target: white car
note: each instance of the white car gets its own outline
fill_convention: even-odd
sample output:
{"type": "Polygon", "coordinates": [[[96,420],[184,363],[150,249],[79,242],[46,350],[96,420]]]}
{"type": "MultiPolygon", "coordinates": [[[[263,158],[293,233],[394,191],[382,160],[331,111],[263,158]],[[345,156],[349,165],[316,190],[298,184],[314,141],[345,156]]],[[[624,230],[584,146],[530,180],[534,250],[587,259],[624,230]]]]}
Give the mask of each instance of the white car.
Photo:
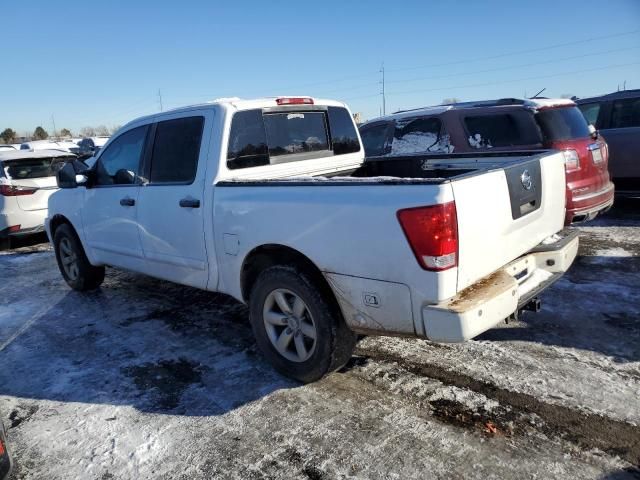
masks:
{"type": "Polygon", "coordinates": [[[0,153],[5,152],[15,152],[16,150],[16,148],[14,146],[10,145],[0,145],[0,153]]]}
{"type": "Polygon", "coordinates": [[[20,150],[25,151],[53,150],[58,150],[72,153],[70,149],[77,146],[75,143],[66,141],[40,140],[34,140],[36,141],[25,142],[20,145],[20,150]]]}
{"type": "Polygon", "coordinates": [[[68,153],[55,150],[21,151],[14,150],[10,152],[0,152],[0,239],[6,239],[11,236],[40,232],[44,230],[44,220],[46,216],[49,196],[57,189],[55,173],[68,161],[76,157],[68,153]]]}
{"type": "Polygon", "coordinates": [[[312,381],[343,365],[351,357],[357,333],[416,336],[444,342],[464,341],[483,332],[524,308],[538,306],[537,295],[567,271],[577,254],[578,236],[562,233],[565,209],[564,155],[557,152],[443,155],[436,158],[417,156],[367,162],[350,111],[340,102],[303,97],[283,97],[256,100],[229,99],[142,117],[126,125],[100,150],[91,169],[79,169],[79,162],[66,165],[58,174],[60,190],[51,196],[46,226],[63,277],[74,290],[96,289],[103,281],[106,266],[119,267],[206,290],[224,292],[249,305],[251,323],[261,352],[280,372],[303,381],[312,381]]]}

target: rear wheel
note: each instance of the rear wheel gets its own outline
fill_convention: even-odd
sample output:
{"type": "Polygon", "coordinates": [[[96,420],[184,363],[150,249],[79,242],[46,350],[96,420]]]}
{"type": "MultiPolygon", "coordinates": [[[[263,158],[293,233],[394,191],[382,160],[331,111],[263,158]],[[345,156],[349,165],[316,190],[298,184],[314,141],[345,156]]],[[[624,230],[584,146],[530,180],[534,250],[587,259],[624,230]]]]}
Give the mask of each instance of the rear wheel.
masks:
{"type": "Polygon", "coordinates": [[[257,279],[250,296],[250,318],[258,347],[278,371],[287,376],[305,382],[311,382],[319,379],[326,374],[343,366],[350,359],[357,336],[346,326],[337,307],[326,294],[321,293],[321,288],[308,273],[292,267],[274,266],[263,271],[257,279]]]}
{"type": "Polygon", "coordinates": [[[83,248],[77,236],[71,227],[67,224],[62,224],[55,230],[54,239],[54,248],[58,265],[61,273],[68,285],[75,290],[82,291],[91,290],[100,286],[104,279],[105,273],[104,267],[96,267],[90,264],[87,258],[83,248]]]}

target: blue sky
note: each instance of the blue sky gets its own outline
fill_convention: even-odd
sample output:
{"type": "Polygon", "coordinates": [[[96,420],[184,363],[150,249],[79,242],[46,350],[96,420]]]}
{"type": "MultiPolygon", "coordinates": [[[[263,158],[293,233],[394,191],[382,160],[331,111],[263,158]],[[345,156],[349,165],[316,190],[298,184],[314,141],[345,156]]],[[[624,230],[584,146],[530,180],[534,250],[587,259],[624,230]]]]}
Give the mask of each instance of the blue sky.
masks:
{"type": "Polygon", "coordinates": [[[0,38],[6,50],[0,71],[0,130],[10,126],[20,133],[33,131],[37,124],[52,132],[52,114],[58,129],[65,127],[76,131],[85,125],[121,125],[138,116],[160,110],[157,90],[161,90],[164,109],[229,96],[251,97],[284,94],[306,94],[343,100],[367,119],[380,114],[380,65],[384,62],[386,73],[387,111],[436,104],[451,96],[464,100],[530,95],[545,87],[547,97],[568,94],[587,96],[613,91],[626,79],[627,88],[640,88],[640,0],[589,1],[585,0],[521,2],[507,1],[438,1],[366,2],[326,0],[322,2],[282,1],[113,1],[104,2],[31,0],[4,12],[0,38]]]}

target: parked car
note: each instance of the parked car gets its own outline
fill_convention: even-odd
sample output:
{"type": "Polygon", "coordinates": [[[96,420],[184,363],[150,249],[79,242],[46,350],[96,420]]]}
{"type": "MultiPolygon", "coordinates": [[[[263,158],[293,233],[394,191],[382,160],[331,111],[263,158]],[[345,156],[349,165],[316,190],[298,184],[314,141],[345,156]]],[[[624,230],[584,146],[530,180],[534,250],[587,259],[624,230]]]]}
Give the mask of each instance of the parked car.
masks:
{"type": "Polygon", "coordinates": [[[613,180],[616,185],[616,194],[626,196],[633,196],[640,197],[640,89],[617,92],[597,97],[577,99],[578,106],[589,123],[594,125],[606,140],[609,147],[609,169],[613,180]]]}
{"type": "Polygon", "coordinates": [[[74,290],[96,289],[104,280],[105,264],[208,290],[224,292],[249,305],[250,319],[259,349],[281,373],[310,382],[343,365],[350,358],[358,333],[411,335],[446,342],[466,341],[526,307],[535,308],[537,295],[565,272],[574,260],[578,246],[577,232],[563,234],[565,173],[563,153],[550,152],[452,154],[442,159],[443,165],[432,165],[422,156],[366,161],[351,114],[343,103],[306,97],[285,97],[255,100],[227,100],[169,111],[137,119],[125,126],[99,151],[92,169],[79,162],[68,163],[58,174],[59,191],[51,196],[45,225],[63,277],[74,290]]]}
{"type": "Polygon", "coordinates": [[[12,151],[16,151],[15,147],[14,147],[11,145],[0,145],[0,152],[12,151]]]}
{"type": "Polygon", "coordinates": [[[79,141],[77,149],[74,153],[76,153],[82,158],[87,158],[92,156],[96,154],[106,143],[110,137],[106,136],[99,136],[97,137],[86,137],[79,141]]]}
{"type": "Polygon", "coordinates": [[[72,153],[70,149],[73,145],[72,142],[59,141],[47,140],[34,140],[36,141],[25,142],[20,145],[20,150],[23,151],[53,150],[57,150],[72,153]]]}
{"type": "Polygon", "coordinates": [[[439,153],[489,151],[558,149],[564,153],[566,169],[566,194],[567,198],[566,225],[591,219],[610,208],[614,200],[614,186],[609,177],[607,144],[602,139],[594,138],[574,101],[562,99],[502,99],[497,100],[462,103],[404,111],[369,121],[360,127],[360,131],[365,150],[369,156],[393,156],[417,153],[439,153]]]}
{"type": "Polygon", "coordinates": [[[6,241],[10,237],[44,231],[44,221],[49,197],[57,188],[55,175],[65,162],[72,160],[76,157],[70,153],[54,150],[16,151],[11,152],[0,152],[0,240],[6,241]]]}
{"type": "Polygon", "coordinates": [[[12,463],[11,458],[9,454],[6,437],[6,432],[3,424],[0,419],[0,480],[4,480],[8,479],[12,469],[12,463]]]}

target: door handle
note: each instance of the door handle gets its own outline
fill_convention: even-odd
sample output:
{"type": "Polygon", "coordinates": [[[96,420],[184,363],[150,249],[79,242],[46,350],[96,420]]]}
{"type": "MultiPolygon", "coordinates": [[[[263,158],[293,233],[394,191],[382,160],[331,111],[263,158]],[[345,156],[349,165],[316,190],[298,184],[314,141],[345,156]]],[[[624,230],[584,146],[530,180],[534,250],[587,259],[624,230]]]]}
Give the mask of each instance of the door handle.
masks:
{"type": "Polygon", "coordinates": [[[200,206],[200,201],[196,199],[186,198],[184,198],[179,201],[179,206],[183,208],[199,208],[200,206]]]}
{"type": "Polygon", "coordinates": [[[131,198],[127,197],[120,199],[120,205],[125,206],[134,206],[135,204],[135,200],[131,198]]]}

